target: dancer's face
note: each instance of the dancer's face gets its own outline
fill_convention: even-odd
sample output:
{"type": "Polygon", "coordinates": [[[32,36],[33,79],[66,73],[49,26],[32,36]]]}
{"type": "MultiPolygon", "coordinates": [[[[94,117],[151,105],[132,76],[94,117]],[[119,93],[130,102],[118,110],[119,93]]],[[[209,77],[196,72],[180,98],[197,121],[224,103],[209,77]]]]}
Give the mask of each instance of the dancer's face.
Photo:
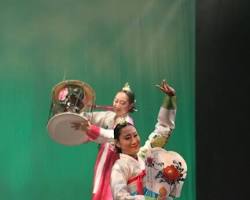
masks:
{"type": "Polygon", "coordinates": [[[135,127],[131,125],[128,125],[126,126],[120,130],[120,134],[118,140],[116,140],[116,146],[120,148],[122,153],[129,155],[133,157],[137,157],[136,156],[139,151],[140,147],[140,138],[135,127]]]}
{"type": "Polygon", "coordinates": [[[129,103],[129,98],[126,93],[122,92],[118,92],[115,97],[113,101],[113,106],[114,112],[115,112],[117,116],[122,116],[127,114],[132,107],[132,105],[133,104],[129,103]]]}

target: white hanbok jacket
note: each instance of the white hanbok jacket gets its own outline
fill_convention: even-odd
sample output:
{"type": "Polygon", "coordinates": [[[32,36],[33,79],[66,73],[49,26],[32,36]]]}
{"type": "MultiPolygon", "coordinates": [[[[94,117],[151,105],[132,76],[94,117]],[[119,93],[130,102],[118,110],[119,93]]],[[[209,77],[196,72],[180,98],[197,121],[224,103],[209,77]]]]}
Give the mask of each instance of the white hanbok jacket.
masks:
{"type": "MultiPolygon", "coordinates": [[[[149,135],[148,139],[143,147],[141,147],[138,153],[138,160],[128,155],[120,153],[120,158],[114,163],[111,173],[111,187],[113,198],[115,200],[132,200],[153,199],[157,198],[153,198],[144,196],[144,181],[143,177],[145,176],[145,158],[151,149],[155,147],[163,147],[165,144],[175,126],[176,106],[176,101],[175,96],[171,97],[166,96],[166,97],[162,106],[160,109],[154,131],[149,135]]],[[[180,190],[178,191],[171,191],[170,194],[180,194],[181,187],[171,187],[175,190],[180,190]]],[[[169,200],[173,198],[168,195],[167,199],[169,200]]],[[[183,184],[179,182],[178,184],[183,184]]]]}
{"type": "MultiPolygon", "coordinates": [[[[92,196],[92,200],[112,200],[112,195],[110,187],[110,176],[112,167],[114,163],[119,157],[118,153],[116,153],[114,145],[114,136],[113,129],[115,125],[120,119],[116,117],[115,112],[109,111],[102,111],[96,112],[88,113],[88,117],[92,125],[91,125],[90,129],[87,133],[90,142],[94,142],[100,144],[95,164],[94,171],[93,189],[92,196]]],[[[123,119],[132,124],[133,124],[133,119],[128,115],[124,116],[123,115],[123,119]]],[[[86,115],[86,113],[83,114],[86,115]]]]}

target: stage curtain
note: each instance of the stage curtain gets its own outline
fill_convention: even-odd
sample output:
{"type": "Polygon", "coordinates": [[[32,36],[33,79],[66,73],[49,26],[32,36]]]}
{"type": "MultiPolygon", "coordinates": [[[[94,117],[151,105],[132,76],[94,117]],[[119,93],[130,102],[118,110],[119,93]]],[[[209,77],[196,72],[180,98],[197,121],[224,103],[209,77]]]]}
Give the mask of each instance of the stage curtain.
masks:
{"type": "Polygon", "coordinates": [[[165,149],[176,151],[181,154],[187,162],[188,168],[188,174],[180,200],[196,200],[196,189],[195,179],[196,175],[195,154],[195,58],[195,19],[195,0],[108,0],[104,1],[90,0],[74,1],[60,0],[14,0],[0,2],[0,98],[0,120],[1,124],[0,147],[0,199],[37,200],[80,200],[91,199],[93,168],[99,146],[94,143],[86,143],[81,145],[71,146],[62,145],[51,139],[47,130],[47,123],[50,118],[51,93],[54,86],[58,83],[65,80],[79,80],[87,83],[94,89],[96,96],[96,103],[100,105],[110,105],[116,92],[128,81],[136,96],[136,104],[138,111],[132,114],[143,143],[154,128],[156,117],[164,95],[154,85],[165,79],[176,89],[178,107],[177,112],[176,127],[165,149]]]}

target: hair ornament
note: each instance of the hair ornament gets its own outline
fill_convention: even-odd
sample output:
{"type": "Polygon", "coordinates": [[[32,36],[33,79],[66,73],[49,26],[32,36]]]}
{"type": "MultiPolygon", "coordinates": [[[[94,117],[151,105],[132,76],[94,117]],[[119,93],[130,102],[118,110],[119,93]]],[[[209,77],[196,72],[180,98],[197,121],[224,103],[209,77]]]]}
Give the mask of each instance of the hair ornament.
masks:
{"type": "Polygon", "coordinates": [[[121,117],[117,118],[116,122],[117,126],[118,124],[121,125],[126,125],[127,123],[126,119],[124,117],[121,117]]]}
{"type": "Polygon", "coordinates": [[[132,91],[128,82],[126,82],[123,87],[122,90],[125,91],[132,92],[132,91]]]}

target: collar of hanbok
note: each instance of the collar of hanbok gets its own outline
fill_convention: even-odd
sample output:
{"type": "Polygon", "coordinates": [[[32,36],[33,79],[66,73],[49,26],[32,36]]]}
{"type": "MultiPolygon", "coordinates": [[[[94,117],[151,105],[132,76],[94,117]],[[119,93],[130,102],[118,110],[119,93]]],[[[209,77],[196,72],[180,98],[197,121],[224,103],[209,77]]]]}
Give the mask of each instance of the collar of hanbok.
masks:
{"type": "Polygon", "coordinates": [[[132,164],[130,165],[134,165],[139,166],[143,171],[145,168],[145,161],[139,156],[138,155],[136,160],[134,157],[133,157],[127,154],[121,153],[120,154],[120,159],[126,160],[132,164]]]}

